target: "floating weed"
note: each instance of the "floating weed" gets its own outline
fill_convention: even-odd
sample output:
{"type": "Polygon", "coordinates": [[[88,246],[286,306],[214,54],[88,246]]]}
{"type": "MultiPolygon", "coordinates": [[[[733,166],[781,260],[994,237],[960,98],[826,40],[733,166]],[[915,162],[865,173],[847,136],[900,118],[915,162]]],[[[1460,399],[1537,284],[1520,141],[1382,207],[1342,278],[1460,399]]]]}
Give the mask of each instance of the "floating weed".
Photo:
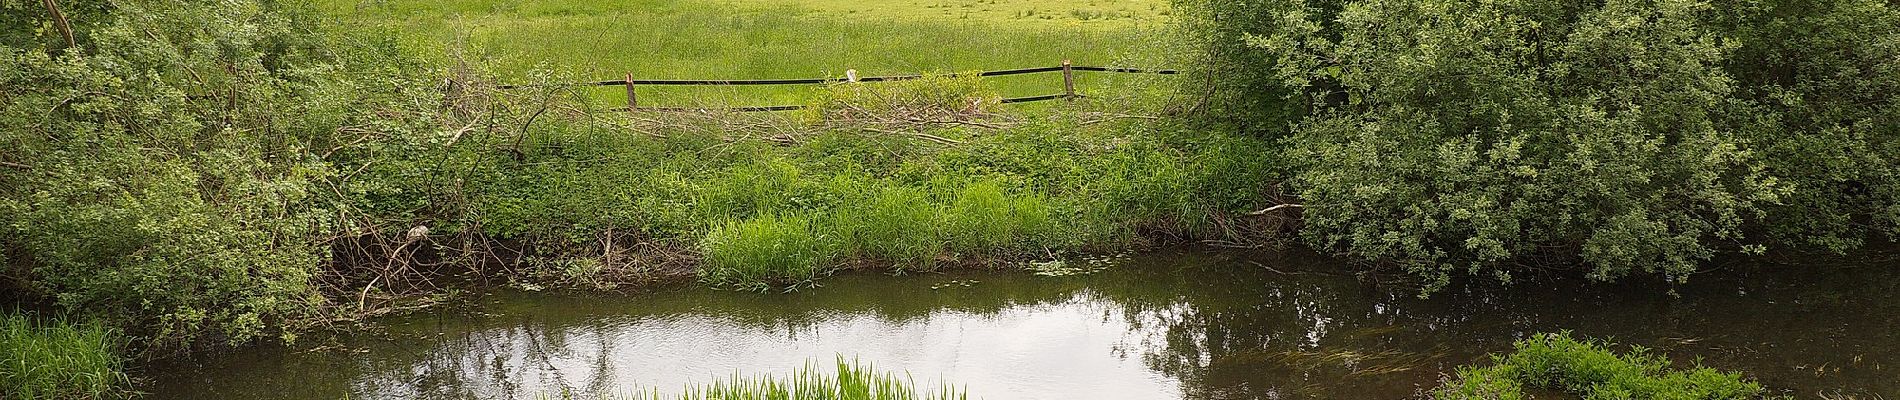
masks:
{"type": "Polygon", "coordinates": [[[930,286],[930,290],[937,290],[946,288],[961,287],[968,287],[981,282],[978,280],[952,280],[950,281],[930,286]]]}
{"type": "Polygon", "coordinates": [[[1057,260],[1042,262],[1032,262],[1027,264],[1027,269],[1035,275],[1041,276],[1058,277],[1087,275],[1099,272],[1130,259],[1127,253],[1122,254],[1085,256],[1073,261],[1057,260]]]}

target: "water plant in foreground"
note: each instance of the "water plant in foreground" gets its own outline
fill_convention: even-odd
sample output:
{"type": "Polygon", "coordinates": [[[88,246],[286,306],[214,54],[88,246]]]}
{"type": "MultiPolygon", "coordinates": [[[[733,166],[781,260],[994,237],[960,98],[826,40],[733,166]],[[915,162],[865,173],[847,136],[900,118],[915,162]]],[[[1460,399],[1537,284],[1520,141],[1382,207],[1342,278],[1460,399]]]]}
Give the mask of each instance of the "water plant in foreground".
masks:
{"type": "Polygon", "coordinates": [[[1759,399],[1770,398],[1761,384],[1743,378],[1739,373],[1720,371],[1698,365],[1686,370],[1672,369],[1668,359],[1637,346],[1620,355],[1608,349],[1608,345],[1602,342],[1572,338],[1569,332],[1541,334],[1516,342],[1514,352],[1508,355],[1492,355],[1493,365],[1484,367],[1460,367],[1456,378],[1446,382],[1432,392],[1432,398],[1439,400],[1513,400],[1530,398],[1524,391],[1528,388],[1560,391],[1586,399],[1759,399]]]}
{"type": "MultiPolygon", "coordinates": [[[[934,391],[920,390],[908,375],[902,377],[890,372],[879,373],[869,364],[861,364],[855,360],[847,361],[840,356],[835,362],[835,372],[828,374],[820,364],[809,362],[785,377],[766,375],[747,377],[736,374],[724,380],[688,386],[679,394],[667,395],[656,389],[637,392],[631,395],[603,395],[598,398],[633,400],[752,400],[783,399],[817,400],[963,400],[969,397],[963,390],[947,385],[942,385],[934,391]]],[[[577,397],[569,392],[556,397],[541,396],[547,398],[573,399],[577,397]]]]}
{"type": "Polygon", "coordinates": [[[122,360],[119,355],[120,340],[116,332],[98,323],[71,323],[61,320],[44,320],[14,313],[8,313],[0,318],[0,398],[24,400],[85,398],[90,399],[123,397],[130,381],[122,371],[122,360]]]}

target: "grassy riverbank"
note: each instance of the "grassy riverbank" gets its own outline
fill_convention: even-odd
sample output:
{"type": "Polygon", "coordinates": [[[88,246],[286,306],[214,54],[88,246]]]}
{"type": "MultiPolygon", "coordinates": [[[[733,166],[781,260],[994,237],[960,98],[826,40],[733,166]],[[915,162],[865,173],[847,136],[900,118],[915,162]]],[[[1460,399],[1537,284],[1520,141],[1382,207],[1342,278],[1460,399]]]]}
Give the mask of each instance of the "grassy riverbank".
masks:
{"type": "Polygon", "coordinates": [[[1000,267],[1178,239],[1248,240],[1278,220],[1238,215],[1268,202],[1270,164],[1264,139],[1195,130],[1158,116],[1158,102],[1106,96],[1022,113],[995,103],[1001,91],[993,82],[946,78],[804,89],[809,112],[754,115],[622,113],[581,88],[546,85],[514,90],[493,90],[498,82],[555,83],[585,80],[573,69],[520,73],[478,59],[434,57],[382,32],[347,30],[296,4],[237,2],[212,4],[126,3],[113,10],[73,10],[77,48],[56,34],[11,37],[0,63],[7,102],[0,115],[10,152],[0,156],[0,223],[6,287],[23,300],[126,329],[136,353],[152,357],[208,344],[291,341],[311,329],[343,329],[370,316],[422,307],[467,288],[490,284],[611,288],[660,279],[698,276],[713,284],[754,291],[803,286],[839,267],[926,270],[948,265],[1000,267]]]}
{"type": "Polygon", "coordinates": [[[1057,257],[1088,251],[1115,251],[1145,241],[1144,229],[1223,238],[1221,223],[1265,200],[1253,177],[1215,174],[1223,166],[1265,171],[1262,159],[1249,157],[1265,145],[1259,141],[1122,124],[1081,125],[1067,118],[1029,119],[1005,130],[934,130],[933,135],[958,142],[949,145],[909,136],[829,130],[800,136],[792,145],[761,141],[728,142],[705,134],[675,133],[664,139],[578,133],[536,140],[521,162],[492,165],[496,173],[469,182],[473,221],[495,237],[533,238],[545,248],[570,247],[561,253],[592,255],[561,271],[561,278],[603,283],[640,269],[640,245],[697,253],[703,276],[716,283],[752,288],[804,284],[840,265],[880,264],[922,271],[946,264],[977,264],[1057,257]]]}

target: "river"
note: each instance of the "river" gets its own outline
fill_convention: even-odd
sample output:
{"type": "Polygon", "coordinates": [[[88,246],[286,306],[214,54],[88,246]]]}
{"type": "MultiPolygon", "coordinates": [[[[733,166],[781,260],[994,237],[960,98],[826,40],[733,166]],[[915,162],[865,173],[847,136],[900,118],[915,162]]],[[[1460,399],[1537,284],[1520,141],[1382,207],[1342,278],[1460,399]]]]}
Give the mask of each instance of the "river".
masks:
{"type": "Polygon", "coordinates": [[[925,388],[945,381],[984,399],[1398,399],[1415,397],[1461,365],[1478,364],[1533,332],[1562,331],[1655,349],[1686,365],[1695,360],[1759,380],[1777,392],[1805,398],[1839,395],[1900,397],[1900,261],[1887,254],[1781,264],[1722,264],[1675,288],[1634,279],[1612,285],[1559,279],[1503,285],[1463,285],[1425,299],[1390,276],[1354,274],[1332,259],[1304,253],[1180,250],[1119,258],[1095,273],[1056,277],[1017,271],[961,271],[903,276],[852,272],[822,280],[822,287],[785,294],[739,293],[682,284],[637,294],[496,292],[461,310],[385,318],[370,332],[307,340],[296,346],[257,346],[144,366],[151,380],[143,389],[162,399],[510,399],[562,393],[626,393],[645,388],[676,391],[684,385],[741,374],[784,373],[809,362],[827,365],[840,356],[909,375],[925,388]]]}

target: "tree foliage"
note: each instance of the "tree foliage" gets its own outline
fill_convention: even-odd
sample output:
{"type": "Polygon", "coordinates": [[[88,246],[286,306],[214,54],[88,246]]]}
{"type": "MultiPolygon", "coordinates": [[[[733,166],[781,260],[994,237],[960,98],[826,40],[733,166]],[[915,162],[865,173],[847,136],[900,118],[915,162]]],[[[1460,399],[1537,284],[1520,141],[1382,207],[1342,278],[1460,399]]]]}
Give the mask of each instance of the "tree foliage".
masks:
{"type": "MultiPolygon", "coordinates": [[[[1900,21],[1891,5],[1875,0],[1706,2],[1682,0],[1563,1],[1363,0],[1338,4],[1330,1],[1208,2],[1213,26],[1240,20],[1241,27],[1222,27],[1216,57],[1236,58],[1273,73],[1277,87],[1246,88],[1257,98],[1282,99],[1302,107],[1305,117],[1291,127],[1282,155],[1300,164],[1290,183],[1305,203],[1306,237],[1316,245],[1366,259],[1396,263],[1442,287],[1458,272],[1502,277],[1535,259],[1581,260],[1594,278],[1609,279],[1644,270],[1681,281],[1718,252],[1763,250],[1768,245],[1821,245],[1836,252],[1854,247],[1874,232],[1895,233],[1894,202],[1895,75],[1900,21]]],[[[1277,113],[1249,116],[1272,121],[1277,113]]]]}
{"type": "MultiPolygon", "coordinates": [[[[47,41],[45,29],[9,30],[0,49],[0,162],[0,248],[9,264],[3,284],[55,302],[68,311],[111,318],[149,338],[180,342],[210,335],[242,342],[278,327],[283,334],[308,321],[324,307],[314,275],[325,258],[324,239],[340,228],[332,180],[348,155],[324,158],[346,140],[347,126],[376,118],[356,110],[412,83],[398,73],[401,58],[365,58],[380,51],[372,41],[337,47],[298,8],[266,1],[194,3],[117,1],[86,3],[70,11],[80,39],[77,48],[47,41]]],[[[9,25],[45,21],[36,3],[0,5],[0,12],[33,17],[7,20],[9,25]]]]}

